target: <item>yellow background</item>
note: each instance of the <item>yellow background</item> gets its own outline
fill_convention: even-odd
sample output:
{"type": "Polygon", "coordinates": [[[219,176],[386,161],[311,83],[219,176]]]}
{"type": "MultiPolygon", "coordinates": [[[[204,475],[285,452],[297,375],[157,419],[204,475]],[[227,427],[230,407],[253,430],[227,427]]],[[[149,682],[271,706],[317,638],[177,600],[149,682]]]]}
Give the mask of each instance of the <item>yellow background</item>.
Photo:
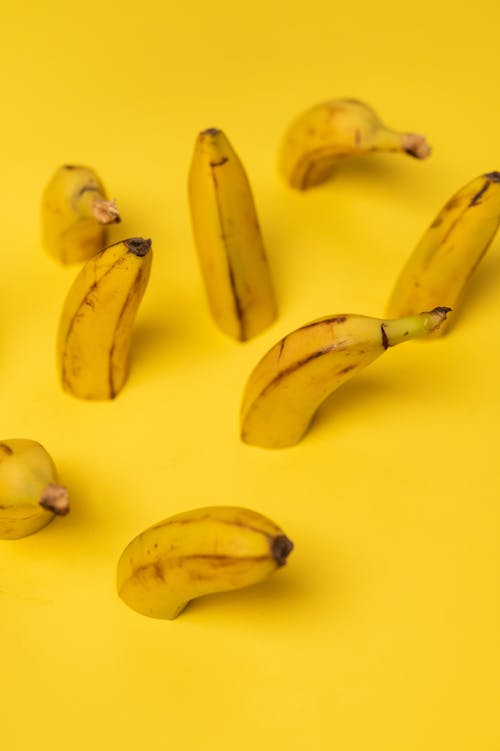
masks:
{"type": "Polygon", "coordinates": [[[237,421],[241,391],[249,371],[270,345],[295,327],[318,316],[345,311],[380,316],[397,272],[438,209],[458,188],[482,172],[500,169],[499,12],[496,0],[423,2],[242,1],[82,3],[30,1],[2,9],[0,156],[1,171],[0,378],[1,438],[27,437],[39,440],[51,453],[72,496],[73,512],[32,537],[0,545],[0,745],[5,751],[171,749],[337,749],[347,751],[499,750],[499,492],[500,238],[496,239],[472,282],[457,325],[445,340],[396,347],[330,399],[300,446],[272,453],[239,443],[237,421]],[[139,234],[154,239],[152,279],[137,317],[130,380],[113,404],[83,403],[62,393],[55,368],[54,343],[59,311],[77,269],[58,267],[40,248],[38,228],[40,192],[56,167],[67,161],[92,165],[118,200],[124,220],[112,230],[112,241],[139,234]],[[128,609],[114,593],[115,564],[125,544],[145,527],[173,513],[213,503],[245,504],[273,518],[296,543],[287,567],[267,582],[250,590],[199,599],[174,622],[149,620],[128,609]],[[209,320],[191,235],[186,198],[186,175],[196,132],[210,126],[223,127],[246,166],[253,188],[279,300],[280,316],[270,329],[244,346],[226,339],[209,320]],[[435,151],[426,163],[393,154],[341,165],[333,181],[307,194],[292,193],[275,173],[276,148],[288,120],[311,103],[334,96],[355,96],[372,104],[391,127],[425,132],[435,151]]]}

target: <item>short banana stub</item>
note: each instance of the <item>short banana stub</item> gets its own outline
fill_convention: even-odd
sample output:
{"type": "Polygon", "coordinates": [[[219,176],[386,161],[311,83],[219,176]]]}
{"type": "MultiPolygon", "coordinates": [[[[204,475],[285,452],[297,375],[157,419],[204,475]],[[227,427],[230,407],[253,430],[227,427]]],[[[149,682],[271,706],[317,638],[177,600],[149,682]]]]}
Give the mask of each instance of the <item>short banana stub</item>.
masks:
{"type": "Polygon", "coordinates": [[[442,324],[450,308],[445,307],[438,307],[433,310],[414,316],[391,320],[348,314],[338,314],[314,321],[290,333],[269,350],[250,375],[243,394],[240,419],[240,434],[243,442],[265,448],[282,448],[296,445],[305,435],[318,408],[327,397],[391,347],[411,339],[427,336],[442,324]]]}
{"type": "MultiPolygon", "coordinates": [[[[395,317],[414,314],[417,310],[428,309],[435,305],[438,300],[458,311],[469,280],[484,256],[496,234],[500,223],[500,172],[493,171],[476,178],[455,193],[438,213],[405,264],[391,294],[387,307],[387,315],[395,317]]],[[[451,322],[446,321],[436,332],[438,336],[446,333],[451,322]]]]}
{"type": "Polygon", "coordinates": [[[196,509],[170,517],[144,531],[129,543],[120,557],[117,568],[117,589],[120,597],[129,607],[141,614],[154,618],[175,619],[191,600],[207,594],[238,589],[254,584],[265,579],[285,564],[293,545],[278,526],[261,514],[245,508],[228,506],[216,506],[196,509]]]}
{"type": "Polygon", "coordinates": [[[331,100],[314,105],[301,114],[290,124],[283,137],[279,153],[279,170],[291,187],[300,190],[306,190],[327,180],[331,175],[338,161],[347,157],[386,152],[403,153],[419,159],[424,159],[429,156],[431,150],[424,136],[414,133],[397,132],[386,127],[372,108],[357,99],[344,98],[331,100]]]}
{"type": "Polygon", "coordinates": [[[8,439],[0,442],[0,539],[18,539],[34,533],[46,526],[57,515],[66,515],[69,511],[69,501],[67,489],[57,483],[57,473],[53,460],[44,448],[36,441],[25,439],[8,439]]]}
{"type": "Polygon", "coordinates": [[[131,238],[110,246],[88,261],[79,273],[68,294],[61,315],[57,346],[59,375],[64,390],[77,397],[90,400],[106,400],[115,398],[122,388],[128,375],[129,356],[134,320],[149,279],[152,255],[151,240],[142,238],[131,238]]]}
{"type": "Polygon", "coordinates": [[[49,254],[62,264],[70,264],[84,261],[94,256],[107,245],[107,225],[121,221],[116,201],[107,199],[105,189],[100,179],[92,169],[78,165],[64,165],[57,170],[46,187],[42,196],[41,217],[42,244],[49,254]]]}
{"type": "Polygon", "coordinates": [[[219,329],[238,341],[245,341],[255,336],[272,323],[277,315],[272,280],[249,182],[242,163],[223,132],[211,127],[199,134],[195,146],[189,174],[188,190],[194,238],[211,314],[219,329]]]}

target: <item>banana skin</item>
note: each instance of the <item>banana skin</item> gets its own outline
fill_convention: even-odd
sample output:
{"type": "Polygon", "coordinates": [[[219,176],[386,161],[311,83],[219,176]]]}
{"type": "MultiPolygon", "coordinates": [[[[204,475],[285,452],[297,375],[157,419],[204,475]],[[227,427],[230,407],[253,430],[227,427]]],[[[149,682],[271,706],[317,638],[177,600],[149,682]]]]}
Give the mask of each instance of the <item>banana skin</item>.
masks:
{"type": "Polygon", "coordinates": [[[63,389],[74,396],[89,400],[103,400],[114,399],[125,383],[128,373],[129,356],[134,320],[149,279],[152,255],[151,240],[142,238],[130,238],[110,246],[88,261],[81,270],[68,293],[61,315],[57,343],[58,369],[63,389]]]}
{"type": "Polygon", "coordinates": [[[107,225],[120,222],[120,215],[115,202],[107,199],[105,189],[99,177],[91,168],[80,165],[64,165],[57,170],[47,185],[43,193],[41,211],[41,227],[42,243],[48,254],[62,264],[78,263],[89,259],[102,250],[107,244],[107,225]]]}
{"type": "Polygon", "coordinates": [[[213,319],[221,331],[238,341],[245,341],[255,336],[270,325],[276,317],[276,306],[272,280],[250,185],[244,167],[224,133],[216,128],[209,128],[198,135],[195,145],[188,178],[188,193],[194,239],[209,306],[213,319]]]}
{"type": "Polygon", "coordinates": [[[253,370],[247,382],[243,395],[240,418],[240,437],[248,444],[265,448],[282,448],[296,445],[307,432],[314,414],[322,402],[339,387],[391,347],[411,339],[428,336],[442,324],[450,308],[437,306],[434,310],[414,316],[390,320],[350,314],[340,314],[316,320],[290,333],[269,350],[253,370]]]}
{"type": "Polygon", "coordinates": [[[58,484],[56,467],[51,457],[41,444],[29,439],[8,439],[0,441],[0,539],[17,539],[33,534],[51,522],[56,515],[65,516],[69,511],[69,499],[67,489],[58,484]]]}
{"type": "Polygon", "coordinates": [[[316,104],[300,114],[289,126],[282,140],[279,152],[279,171],[290,186],[298,190],[305,190],[322,183],[328,179],[339,160],[347,157],[386,152],[403,153],[422,160],[429,156],[431,149],[424,136],[414,133],[397,132],[386,127],[372,108],[363,102],[352,98],[339,98],[316,104]]]}
{"type": "Polygon", "coordinates": [[[192,599],[212,593],[239,589],[264,580],[285,564],[293,544],[276,524],[261,514],[246,508],[230,506],[214,506],[195,509],[172,516],[147,529],[131,541],[124,550],[117,565],[117,590],[121,599],[136,612],[154,618],[175,619],[192,599]]]}
{"type": "MultiPolygon", "coordinates": [[[[497,232],[500,222],[500,172],[494,171],[479,176],[468,183],[453,195],[439,212],[408,259],[395,284],[386,309],[387,315],[393,317],[412,315],[418,310],[430,308],[439,300],[455,311],[459,310],[469,279],[484,256],[497,232]]],[[[436,337],[448,332],[452,320],[447,320],[436,332],[436,337]]]]}

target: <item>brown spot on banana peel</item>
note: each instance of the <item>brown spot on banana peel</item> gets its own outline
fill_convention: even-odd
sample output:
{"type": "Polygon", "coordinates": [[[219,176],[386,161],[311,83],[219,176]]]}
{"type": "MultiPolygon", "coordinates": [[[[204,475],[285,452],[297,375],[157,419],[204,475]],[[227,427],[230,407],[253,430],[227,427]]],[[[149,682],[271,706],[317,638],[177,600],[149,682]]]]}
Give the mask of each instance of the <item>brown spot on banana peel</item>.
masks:
{"type": "Polygon", "coordinates": [[[344,342],[335,341],[337,342],[324,347],[296,361],[286,368],[276,374],[276,375],[262,390],[259,395],[259,398],[263,396],[273,389],[281,380],[308,363],[326,354],[339,348],[344,342]]]}
{"type": "Polygon", "coordinates": [[[218,161],[211,161],[209,164],[210,167],[213,168],[217,167],[222,166],[229,161],[229,157],[224,156],[218,161]]]}
{"type": "Polygon", "coordinates": [[[387,334],[385,330],[385,325],[382,323],[380,327],[381,328],[381,332],[382,344],[385,351],[390,345],[389,344],[389,340],[387,334]]]}
{"type": "Polygon", "coordinates": [[[12,455],[14,452],[8,445],[2,442],[1,444],[0,442],[0,451],[2,451],[7,455],[12,455]]]}
{"type": "MultiPolygon", "coordinates": [[[[177,566],[183,567],[185,561],[194,561],[199,560],[208,562],[215,568],[226,568],[234,563],[247,562],[261,562],[269,560],[269,555],[251,556],[233,556],[218,554],[191,554],[169,559],[172,563],[175,559],[177,566]]],[[[141,577],[149,571],[154,572],[154,577],[164,582],[166,581],[165,574],[162,564],[160,560],[156,560],[135,568],[130,577],[132,579],[141,577]]],[[[293,547],[293,544],[288,541],[291,546],[285,555],[285,545],[281,540],[277,546],[277,550],[276,554],[280,559],[284,556],[286,557],[293,547]]],[[[271,547],[271,552],[275,561],[278,562],[273,553],[271,547]]],[[[277,565],[284,565],[285,559],[282,564],[277,565]]]]}
{"type": "Polygon", "coordinates": [[[337,374],[340,375],[344,375],[353,370],[356,366],[355,364],[351,364],[351,365],[346,366],[340,370],[339,370],[337,374]]]}
{"type": "Polygon", "coordinates": [[[481,188],[473,197],[470,201],[468,205],[470,207],[480,204],[482,197],[488,189],[492,182],[491,180],[487,179],[484,184],[481,188]]]}

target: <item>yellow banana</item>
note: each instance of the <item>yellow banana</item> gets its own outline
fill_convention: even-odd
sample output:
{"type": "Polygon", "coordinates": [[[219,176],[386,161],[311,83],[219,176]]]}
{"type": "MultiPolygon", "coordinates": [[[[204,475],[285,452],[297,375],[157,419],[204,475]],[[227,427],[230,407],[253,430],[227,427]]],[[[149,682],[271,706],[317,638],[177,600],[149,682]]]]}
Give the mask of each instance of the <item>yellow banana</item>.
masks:
{"type": "MultiPolygon", "coordinates": [[[[456,310],[463,296],[468,281],[487,250],[497,231],[500,223],[500,172],[496,171],[477,177],[453,195],[437,215],[408,259],[394,287],[387,306],[387,315],[393,317],[412,315],[418,310],[426,309],[435,306],[437,299],[456,310]]],[[[448,328],[448,320],[436,333],[441,336],[448,328]]]]}
{"type": "Polygon", "coordinates": [[[344,314],[318,319],[290,333],[269,350],[250,375],[243,396],[241,410],[241,437],[244,442],[266,448],[281,448],[291,446],[299,442],[306,432],[317,409],[327,396],[382,354],[387,348],[411,339],[426,336],[442,324],[450,308],[439,307],[415,316],[393,320],[384,320],[365,316],[344,314]]]}
{"type": "Polygon", "coordinates": [[[290,186],[296,189],[305,190],[326,181],[330,176],[338,160],[346,157],[379,152],[396,152],[405,153],[419,159],[424,159],[429,155],[431,150],[424,136],[413,133],[402,133],[394,131],[383,125],[378,116],[369,106],[358,100],[357,99],[335,99],[317,104],[299,115],[290,125],[283,138],[279,155],[279,169],[290,186]]]}
{"type": "Polygon", "coordinates": [[[170,517],[144,531],[129,543],[120,557],[117,568],[117,587],[119,595],[127,605],[141,614],[155,618],[174,619],[192,599],[212,593],[242,588],[265,579],[285,563],[293,545],[278,526],[259,513],[244,508],[227,506],[217,506],[196,509],[170,517]]]}
{"type": "Polygon", "coordinates": [[[43,192],[41,216],[42,243],[49,254],[64,265],[84,261],[95,255],[106,246],[107,234],[106,225],[121,221],[115,201],[107,200],[105,190],[100,180],[93,170],[83,166],[73,165],[64,165],[58,169],[43,192]]]}
{"type": "Polygon", "coordinates": [[[70,509],[67,489],[57,484],[57,472],[53,461],[45,449],[36,441],[25,439],[8,439],[0,442],[0,539],[17,539],[36,532],[49,523],[57,515],[66,515],[70,509]]]}
{"type": "Polygon", "coordinates": [[[273,287],[250,186],[243,166],[223,132],[213,127],[200,133],[196,142],[190,169],[188,188],[194,238],[211,313],[218,327],[236,340],[245,341],[256,335],[272,323],[276,315],[273,287]]]}
{"type": "Polygon", "coordinates": [[[86,263],[75,280],[68,294],[61,315],[58,338],[58,366],[63,387],[68,392],[83,399],[96,400],[113,399],[119,392],[127,377],[130,345],[134,319],[149,278],[152,254],[151,241],[140,238],[131,238],[110,246],[86,263]]]}

